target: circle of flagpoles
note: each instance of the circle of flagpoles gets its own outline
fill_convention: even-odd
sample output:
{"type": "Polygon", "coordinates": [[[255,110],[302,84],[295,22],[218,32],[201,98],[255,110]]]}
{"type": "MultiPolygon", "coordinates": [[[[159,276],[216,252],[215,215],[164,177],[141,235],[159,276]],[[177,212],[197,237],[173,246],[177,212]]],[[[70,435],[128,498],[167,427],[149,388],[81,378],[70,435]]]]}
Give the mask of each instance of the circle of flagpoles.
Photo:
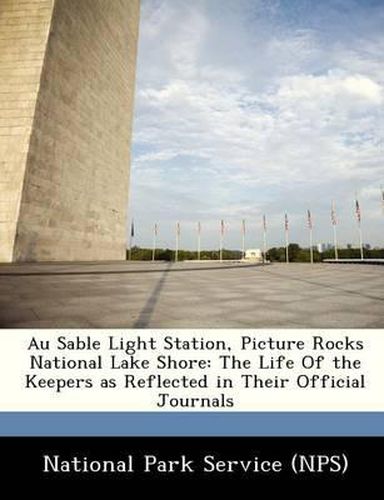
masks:
{"type": "MultiPolygon", "coordinates": [[[[358,229],[360,257],[364,261],[364,249],[362,227],[362,216],[361,207],[357,193],[355,193],[354,206],[354,211],[358,229]]],[[[333,237],[334,259],[339,261],[339,249],[337,229],[338,221],[335,201],[331,201],[330,219],[333,230],[333,237]]],[[[313,216],[312,212],[309,208],[307,211],[307,226],[309,233],[309,260],[312,265],[314,263],[313,222],[313,216]]],[[[288,265],[290,261],[289,249],[290,251],[289,224],[289,219],[287,210],[284,214],[285,254],[285,261],[288,265]]],[[[219,229],[220,236],[219,243],[219,259],[222,263],[224,259],[224,242],[226,230],[226,225],[224,219],[221,219],[219,229]]],[[[262,254],[264,263],[267,263],[267,214],[262,214],[263,248],[262,254]]],[[[241,258],[245,260],[246,254],[246,219],[241,219],[241,258]]],[[[156,222],[153,227],[152,261],[156,260],[157,243],[159,231],[159,224],[156,222]]],[[[178,220],[176,223],[175,262],[179,260],[181,224],[178,220]]],[[[132,247],[135,236],[135,223],[133,218],[131,222],[128,253],[128,259],[132,260],[132,247]]],[[[200,221],[197,224],[197,259],[201,261],[201,245],[202,225],[200,221]]],[[[384,212],[384,188],[380,185],[381,201],[382,207],[384,212]]]]}

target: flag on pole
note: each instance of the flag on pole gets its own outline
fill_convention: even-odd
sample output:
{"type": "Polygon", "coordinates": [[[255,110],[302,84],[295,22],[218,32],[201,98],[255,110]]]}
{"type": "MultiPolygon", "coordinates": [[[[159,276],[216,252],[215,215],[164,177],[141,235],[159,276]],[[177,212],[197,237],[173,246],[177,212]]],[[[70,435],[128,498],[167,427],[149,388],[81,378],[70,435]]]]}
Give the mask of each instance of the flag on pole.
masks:
{"type": "Polygon", "coordinates": [[[221,220],[221,236],[224,236],[225,228],[224,220],[221,220]]]}
{"type": "Polygon", "coordinates": [[[311,231],[313,228],[313,224],[311,211],[308,208],[307,213],[307,219],[308,227],[311,231]]]}
{"type": "Polygon", "coordinates": [[[180,236],[180,224],[181,223],[177,222],[176,227],[176,231],[178,236],[180,236]]]}
{"type": "Polygon", "coordinates": [[[155,236],[159,235],[158,234],[158,224],[156,223],[155,222],[154,231],[155,236]]]}
{"type": "Polygon", "coordinates": [[[201,224],[199,221],[197,224],[197,229],[199,236],[201,233],[201,224]]]}
{"type": "Polygon", "coordinates": [[[359,202],[356,196],[355,204],[355,208],[356,218],[358,223],[361,224],[361,212],[359,202]]]}
{"type": "Polygon", "coordinates": [[[267,229],[266,215],[264,213],[263,218],[263,228],[265,232],[267,229]]]}
{"type": "Polygon", "coordinates": [[[331,221],[333,226],[335,226],[337,225],[337,221],[336,212],[335,204],[336,203],[332,202],[331,211],[331,221]]]}
{"type": "Polygon", "coordinates": [[[285,213],[285,231],[288,231],[289,230],[289,226],[288,217],[287,213],[285,213]]]}
{"type": "Polygon", "coordinates": [[[362,232],[361,215],[361,211],[358,199],[356,193],[355,200],[355,211],[356,217],[358,224],[359,234],[360,250],[361,260],[364,260],[364,256],[363,239],[362,232]]]}
{"type": "Polygon", "coordinates": [[[134,222],[132,219],[131,224],[131,238],[133,238],[135,234],[134,227],[134,222]]]}
{"type": "Polygon", "coordinates": [[[242,234],[245,235],[246,233],[246,223],[244,219],[242,221],[242,234]]]}

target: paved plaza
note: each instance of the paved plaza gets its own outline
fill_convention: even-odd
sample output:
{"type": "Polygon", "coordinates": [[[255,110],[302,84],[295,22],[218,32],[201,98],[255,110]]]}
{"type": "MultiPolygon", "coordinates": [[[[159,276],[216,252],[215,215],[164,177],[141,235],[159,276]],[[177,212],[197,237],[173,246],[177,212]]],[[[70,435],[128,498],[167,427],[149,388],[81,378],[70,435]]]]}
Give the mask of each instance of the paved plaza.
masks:
{"type": "Polygon", "coordinates": [[[110,328],[270,328],[384,328],[384,266],[367,265],[301,264],[244,265],[232,263],[179,264],[122,262],[118,263],[48,264],[26,264],[0,265],[0,326],[14,328],[93,328],[105,327],[110,328]]]}

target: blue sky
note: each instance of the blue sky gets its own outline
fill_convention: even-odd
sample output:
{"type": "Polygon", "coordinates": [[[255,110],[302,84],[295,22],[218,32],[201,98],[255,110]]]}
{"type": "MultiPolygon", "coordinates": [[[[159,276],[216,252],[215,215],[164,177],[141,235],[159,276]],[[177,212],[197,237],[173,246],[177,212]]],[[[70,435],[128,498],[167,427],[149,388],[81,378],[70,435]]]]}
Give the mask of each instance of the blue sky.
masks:
{"type": "Polygon", "coordinates": [[[131,179],[130,214],[135,220],[136,243],[142,246],[151,246],[153,222],[159,223],[159,246],[174,247],[176,220],[181,221],[181,247],[194,249],[196,245],[196,222],[201,221],[203,229],[202,242],[205,248],[217,248],[219,240],[219,220],[225,219],[227,227],[225,247],[240,248],[241,219],[246,219],[248,248],[260,247],[262,240],[262,214],[266,212],[268,221],[268,241],[270,246],[283,245],[284,211],[289,213],[291,240],[307,245],[306,209],[311,209],[314,219],[314,242],[331,242],[330,203],[335,199],[339,222],[338,230],[341,243],[358,244],[358,234],[353,210],[354,194],[357,190],[362,210],[364,240],[374,245],[384,245],[384,215],[380,200],[380,185],[384,183],[384,2],[379,0],[184,0],[143,0],[139,49],[131,179]]]}

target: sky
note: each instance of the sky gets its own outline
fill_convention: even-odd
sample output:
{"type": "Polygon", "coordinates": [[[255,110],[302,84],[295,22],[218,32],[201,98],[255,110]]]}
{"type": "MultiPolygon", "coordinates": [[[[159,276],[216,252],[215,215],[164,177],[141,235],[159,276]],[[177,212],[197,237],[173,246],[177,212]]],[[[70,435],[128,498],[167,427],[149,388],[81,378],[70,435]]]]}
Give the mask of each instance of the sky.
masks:
{"type": "Polygon", "coordinates": [[[202,247],[211,249],[219,247],[220,219],[226,223],[225,247],[235,249],[241,247],[241,220],[246,219],[246,248],[262,248],[262,215],[266,213],[268,246],[279,246],[284,244],[284,211],[289,215],[290,241],[308,246],[307,209],[313,213],[314,242],[332,242],[333,236],[330,215],[331,201],[336,201],[339,243],[358,245],[358,232],[354,210],[354,198],[357,191],[362,214],[363,240],[374,246],[384,246],[384,216],[380,187],[384,182],[384,2],[379,0],[208,0],[142,0],[133,142],[129,215],[135,222],[135,245],[152,246],[154,222],[159,224],[158,247],[175,248],[175,222],[181,223],[181,248],[196,249],[197,221],[202,223],[202,247]]]}

